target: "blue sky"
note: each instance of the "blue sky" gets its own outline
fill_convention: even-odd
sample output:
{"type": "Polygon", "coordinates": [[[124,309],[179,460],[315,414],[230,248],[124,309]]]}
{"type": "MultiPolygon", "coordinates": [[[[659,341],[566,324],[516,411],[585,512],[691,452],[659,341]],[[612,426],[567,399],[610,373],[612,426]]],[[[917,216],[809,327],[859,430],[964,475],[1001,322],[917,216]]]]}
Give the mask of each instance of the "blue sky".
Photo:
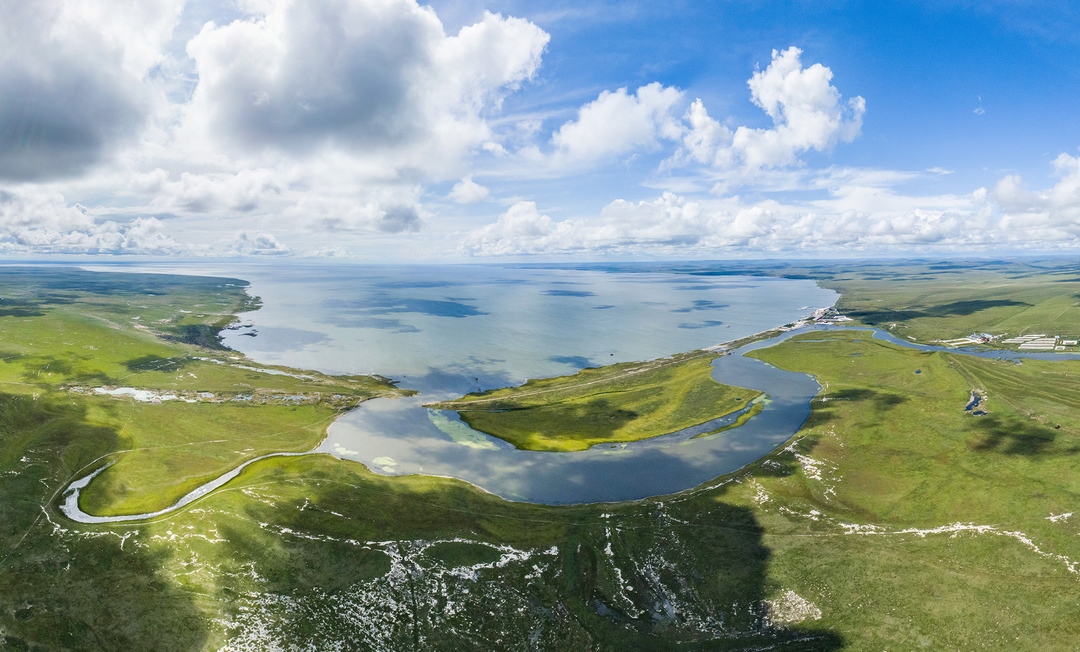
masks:
{"type": "Polygon", "coordinates": [[[338,0],[310,4],[289,0],[48,0],[32,5],[2,0],[7,18],[0,28],[0,254],[113,253],[178,256],[344,256],[368,261],[866,255],[1070,252],[1080,244],[1080,10],[1059,2],[581,2],[338,0]]]}
{"type": "MultiPolygon", "coordinates": [[[[507,100],[510,111],[546,105],[546,96],[566,97],[581,105],[605,88],[641,85],[656,81],[679,87],[742,124],[765,127],[769,119],[750,102],[745,83],[755,66],[767,64],[771,50],[795,45],[803,50],[805,60],[829,65],[841,90],[866,97],[869,105],[860,139],[827,153],[806,156],[811,164],[922,169],[941,167],[955,171],[949,185],[961,191],[971,185],[993,184],[1002,173],[1016,172],[1044,182],[1050,180],[1050,162],[1063,151],[1074,151],[1080,143],[1080,64],[1080,9],[1069,10],[1069,3],[879,2],[701,2],[599,4],[592,19],[578,19],[572,8],[561,18],[558,9],[531,12],[525,2],[494,5],[500,10],[534,19],[554,35],[536,84],[507,100]]],[[[480,6],[458,13],[473,17],[480,6]]]]}

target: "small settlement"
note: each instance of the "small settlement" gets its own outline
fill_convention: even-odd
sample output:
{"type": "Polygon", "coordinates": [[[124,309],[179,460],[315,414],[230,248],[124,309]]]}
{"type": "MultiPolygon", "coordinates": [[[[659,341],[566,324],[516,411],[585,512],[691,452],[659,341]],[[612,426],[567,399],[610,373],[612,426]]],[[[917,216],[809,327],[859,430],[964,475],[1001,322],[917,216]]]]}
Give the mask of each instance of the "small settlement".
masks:
{"type": "Polygon", "coordinates": [[[1078,345],[1078,340],[1066,340],[1057,335],[1036,334],[1017,336],[1005,338],[1006,334],[994,335],[987,333],[974,333],[966,337],[949,340],[939,340],[943,344],[952,347],[968,346],[974,344],[990,344],[996,342],[1005,345],[1013,345],[1022,351],[1065,351],[1078,345]]]}
{"type": "Polygon", "coordinates": [[[1058,335],[1050,336],[1043,334],[1033,334],[1014,337],[1002,340],[1002,344],[1011,344],[1018,345],[1018,350],[1035,351],[1062,351],[1067,350],[1067,347],[1072,347],[1077,345],[1077,340],[1062,340],[1058,335]]]}
{"type": "MultiPolygon", "coordinates": [[[[815,309],[810,315],[804,318],[767,331],[750,336],[750,338],[755,338],[768,333],[781,332],[781,333],[799,329],[816,324],[826,324],[833,325],[853,321],[850,317],[840,314],[834,307],[815,309]]],[[[726,351],[730,349],[730,341],[702,348],[706,351],[726,351]]]]}
{"type": "Polygon", "coordinates": [[[951,340],[940,340],[941,343],[951,347],[967,346],[973,344],[988,344],[1001,337],[1000,334],[996,336],[988,333],[974,333],[965,337],[951,340]]]}

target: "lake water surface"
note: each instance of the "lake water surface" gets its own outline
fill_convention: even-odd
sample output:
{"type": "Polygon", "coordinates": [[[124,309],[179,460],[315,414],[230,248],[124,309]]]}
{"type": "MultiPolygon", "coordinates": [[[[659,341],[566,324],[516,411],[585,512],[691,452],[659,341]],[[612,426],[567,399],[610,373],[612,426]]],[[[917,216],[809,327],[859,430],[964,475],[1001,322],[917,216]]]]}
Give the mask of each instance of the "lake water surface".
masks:
{"type": "Polygon", "coordinates": [[[717,379],[769,393],[764,411],[741,427],[712,437],[693,439],[691,432],[574,453],[525,452],[467,427],[454,414],[429,411],[422,404],[472,391],[520,384],[530,378],[570,374],[584,367],[661,357],[743,337],[802,318],[812,309],[832,305],[838,296],[808,280],[481,266],[291,266],[255,266],[229,271],[252,282],[252,293],[263,298],[263,309],[244,315],[245,328],[227,332],[225,343],[258,361],[336,373],[377,373],[422,393],[410,399],[373,399],[334,423],[321,449],[338,457],[360,461],[379,474],[419,473],[457,477],[509,499],[549,503],[621,501],[680,491],[747,464],[788,439],[804,421],[818,384],[807,375],[785,373],[752,359],[729,355],[717,361],[717,379]]]}
{"type": "MultiPolygon", "coordinates": [[[[557,504],[629,500],[681,491],[735,470],[769,453],[796,433],[810,413],[811,401],[820,388],[811,376],[782,370],[743,355],[807,331],[802,329],[748,344],[714,361],[714,379],[767,393],[762,412],[738,428],[698,439],[694,436],[735,420],[735,414],[703,426],[642,441],[568,453],[521,451],[468,427],[453,413],[426,410],[421,404],[469,391],[523,382],[526,378],[567,373],[588,365],[659,357],[750,335],[802,317],[810,308],[831,305],[838,297],[808,281],[491,267],[228,266],[228,268],[171,265],[123,266],[128,270],[228,275],[253,281],[253,293],[265,298],[264,308],[245,316],[246,327],[228,332],[226,342],[258,361],[343,373],[379,373],[423,392],[418,398],[370,400],[334,423],[319,450],[363,463],[376,472],[391,475],[419,473],[457,477],[508,499],[557,504]]],[[[1080,354],[996,351],[978,347],[956,349],[901,340],[882,330],[853,327],[904,347],[1002,359],[1080,359],[1080,354]]],[[[78,493],[97,472],[70,484],[61,508],[73,520],[90,523],[143,519],[156,514],[98,518],[78,510],[78,493]]],[[[168,513],[202,496],[237,475],[239,468],[196,489],[160,514],[168,513]]]]}

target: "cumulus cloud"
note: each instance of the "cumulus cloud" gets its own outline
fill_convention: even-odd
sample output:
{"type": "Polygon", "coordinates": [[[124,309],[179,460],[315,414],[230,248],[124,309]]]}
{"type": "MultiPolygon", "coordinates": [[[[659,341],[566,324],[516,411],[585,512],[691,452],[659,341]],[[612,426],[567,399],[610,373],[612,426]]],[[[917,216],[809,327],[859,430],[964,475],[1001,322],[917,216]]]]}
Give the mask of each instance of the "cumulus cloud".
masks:
{"type": "Polygon", "coordinates": [[[138,218],[126,223],[97,219],[80,205],[68,205],[61,194],[37,189],[16,192],[0,191],[0,251],[7,253],[81,253],[148,254],[154,255],[182,253],[186,248],[165,232],[165,225],[156,218],[138,218]]]}
{"type": "Polygon", "coordinates": [[[1057,241],[1075,246],[1075,241],[1080,235],[1080,159],[1063,152],[1052,162],[1058,181],[1048,189],[1037,191],[1030,190],[1019,175],[1010,175],[1003,178],[995,186],[992,196],[1002,209],[1005,228],[1032,238],[1057,241]]]}
{"type": "Polygon", "coordinates": [[[419,187],[407,188],[387,188],[375,193],[369,193],[366,198],[351,194],[325,194],[301,196],[294,205],[284,210],[283,216],[294,224],[299,224],[310,230],[336,232],[372,232],[393,233],[414,232],[420,230],[424,223],[424,212],[417,201],[419,187]]]}
{"type": "Polygon", "coordinates": [[[227,254],[242,256],[275,256],[288,255],[292,253],[292,249],[279,241],[274,235],[264,232],[254,232],[242,231],[237,233],[227,247],[227,254]]]}
{"type": "Polygon", "coordinates": [[[862,97],[843,98],[828,66],[803,64],[799,48],[775,51],[768,65],[747,80],[751,100],[772,122],[764,129],[712,118],[701,99],[690,103],[680,89],[659,83],[601,92],[567,120],[560,106],[546,106],[524,115],[497,116],[506,97],[536,76],[550,36],[530,21],[489,13],[449,34],[433,9],[414,0],[242,0],[198,5],[227,17],[170,42],[186,0],[0,0],[0,252],[280,255],[349,255],[346,247],[391,247],[427,254],[433,239],[396,245],[437,219],[422,206],[428,183],[455,182],[445,199],[464,205],[484,201],[491,191],[472,179],[573,175],[650,151],[666,158],[661,170],[688,167],[687,180],[666,178],[668,192],[648,201],[612,201],[597,213],[555,220],[533,202],[517,202],[495,221],[465,235],[460,250],[473,256],[608,252],[689,255],[737,251],[826,251],[965,246],[1050,247],[1080,246],[1080,158],[1064,153],[1054,163],[1059,178],[1050,188],[1032,189],[1017,175],[1002,178],[990,191],[921,197],[897,191],[903,183],[947,173],[808,168],[800,159],[855,139],[867,108],[862,97]],[[753,184],[752,197],[725,196],[720,190],[753,184]],[[768,194],[789,190],[813,191],[775,201],[768,194]],[[715,183],[713,197],[686,196],[715,183]],[[498,162],[490,171],[472,167],[482,161],[498,162]],[[214,248],[176,242],[181,236],[214,248]],[[191,69],[182,68],[183,40],[191,69]]]}
{"type": "Polygon", "coordinates": [[[614,91],[603,91],[596,99],[580,108],[576,119],[566,122],[552,136],[554,162],[558,165],[576,165],[592,163],[639,149],[656,149],[662,140],[675,141],[682,135],[682,128],[672,112],[683,96],[680,90],[655,82],[639,88],[631,95],[625,87],[614,91]]]}
{"type": "Polygon", "coordinates": [[[452,200],[460,204],[474,204],[487,198],[489,194],[489,189],[473,181],[471,177],[466,177],[454,185],[448,196],[452,200]]]}
{"type": "Polygon", "coordinates": [[[30,180],[72,175],[101,160],[119,144],[133,137],[150,111],[155,95],[147,79],[148,72],[161,58],[161,47],[171,36],[184,0],[149,3],[132,0],[42,0],[29,3],[16,0],[0,0],[0,11],[5,18],[0,22],[0,178],[30,180]]]}
{"type": "Polygon", "coordinates": [[[356,177],[349,169],[347,160],[325,157],[305,165],[280,165],[272,167],[247,168],[225,172],[182,172],[177,179],[160,167],[148,173],[134,175],[126,181],[126,192],[133,194],[149,193],[154,196],[147,209],[154,213],[190,217],[219,217],[225,219],[243,219],[248,216],[262,225],[269,221],[308,231],[399,233],[417,231],[423,226],[425,213],[418,202],[423,188],[418,184],[373,183],[356,177]]]}
{"type": "MultiPolygon", "coordinates": [[[[665,193],[655,201],[635,203],[618,200],[606,206],[598,217],[557,221],[539,212],[534,202],[520,202],[514,205],[495,222],[470,232],[463,241],[462,250],[470,255],[481,256],[518,255],[552,253],[585,253],[589,252],[661,250],[695,245],[732,222],[708,211],[701,205],[670,193],[665,193]]],[[[728,231],[727,237],[740,237],[746,225],[736,225],[737,231],[728,231]]]]}
{"type": "MultiPolygon", "coordinates": [[[[567,233],[560,233],[560,226],[548,216],[539,213],[535,202],[523,201],[513,205],[493,223],[470,232],[462,242],[462,250],[471,255],[492,256],[536,253],[541,252],[561,252],[566,250],[566,244],[575,240],[574,235],[567,233]]],[[[573,230],[577,224],[570,221],[560,222],[562,231],[573,230]]]]}
{"type": "MultiPolygon", "coordinates": [[[[660,150],[671,143],[677,143],[677,150],[660,165],[661,172],[691,165],[724,175],[723,182],[713,190],[719,191],[754,180],[759,182],[762,173],[793,168],[805,151],[828,151],[839,143],[849,142],[859,135],[866,108],[865,99],[857,96],[845,101],[832,83],[833,71],[819,63],[803,68],[800,49],[792,47],[782,51],[773,50],[771,63],[748,79],[751,100],[771,118],[773,127],[766,129],[743,126],[731,128],[710,116],[702,100],[697,99],[684,109],[684,91],[655,81],[632,92],[625,88],[604,92],[578,109],[576,117],[562,124],[550,137],[551,150],[528,144],[517,149],[521,160],[528,166],[526,174],[561,175],[630,155],[660,150]]],[[[520,127],[517,131],[528,135],[531,130],[520,127]]]]}
{"type": "Polygon", "coordinates": [[[377,210],[375,224],[378,230],[389,233],[396,233],[419,230],[422,220],[419,209],[415,206],[407,205],[393,205],[385,207],[381,207],[377,210]]]}
{"type": "Polygon", "coordinates": [[[732,251],[780,252],[964,251],[991,248],[1049,250],[1080,248],[1080,157],[1062,153],[1052,163],[1059,180],[1047,189],[1031,190],[1018,175],[1004,176],[990,192],[982,187],[968,194],[915,196],[897,193],[891,186],[907,179],[836,172],[828,176],[828,182],[839,182],[825,198],[781,203],[770,199],[748,201],[735,196],[697,201],[668,192],[653,200],[634,202],[615,200],[596,215],[557,221],[539,212],[532,202],[519,203],[495,222],[471,231],[462,241],[461,251],[476,256],[614,252],[628,254],[673,255],[712,255],[732,251]]]}
{"type": "Polygon", "coordinates": [[[435,12],[410,0],[334,0],[316,3],[289,0],[244,3],[249,15],[226,25],[208,23],[186,48],[196,64],[199,79],[188,119],[244,151],[261,151],[267,147],[303,155],[330,146],[360,156],[375,156],[394,165],[432,170],[448,168],[466,152],[491,138],[483,113],[497,107],[503,96],[534,75],[550,36],[529,21],[486,13],[480,22],[464,27],[455,35],[447,35],[435,12]]]}
{"type": "Polygon", "coordinates": [[[215,229],[205,218],[220,219],[228,231],[291,228],[306,234],[409,233],[423,228],[428,216],[419,201],[425,184],[453,179],[462,180],[450,198],[461,203],[481,200],[487,191],[466,174],[471,153],[495,144],[487,121],[500,110],[502,99],[534,76],[550,36],[527,20],[487,13],[454,33],[447,33],[433,10],[412,0],[332,0],[316,3],[293,0],[246,0],[237,3],[235,20],[206,23],[185,45],[193,65],[191,95],[163,112],[141,150],[131,152],[130,170],[101,181],[104,191],[125,198],[124,212],[169,215],[215,229]]]}
{"type": "Polygon", "coordinates": [[[169,181],[170,175],[163,170],[158,169],[148,175],[142,176],[134,182],[154,190],[156,195],[151,205],[157,210],[196,213],[209,213],[223,211],[242,213],[250,212],[264,203],[267,198],[279,196],[283,191],[274,171],[267,169],[245,169],[235,173],[214,172],[197,174],[183,171],[177,181],[169,181]]]}
{"type": "Polygon", "coordinates": [[[800,154],[810,150],[827,151],[838,143],[851,141],[859,134],[866,105],[863,97],[857,96],[844,102],[838,89],[832,85],[833,71],[819,63],[803,69],[800,49],[791,47],[783,51],[773,51],[771,64],[764,70],[756,72],[748,82],[752,101],[773,120],[773,128],[763,129],[740,126],[733,131],[710,117],[700,98],[692,103],[685,117],[688,128],[683,137],[682,146],[670,163],[675,165],[694,162],[724,169],[739,167],[753,169],[782,167],[796,163],[800,154]]]}

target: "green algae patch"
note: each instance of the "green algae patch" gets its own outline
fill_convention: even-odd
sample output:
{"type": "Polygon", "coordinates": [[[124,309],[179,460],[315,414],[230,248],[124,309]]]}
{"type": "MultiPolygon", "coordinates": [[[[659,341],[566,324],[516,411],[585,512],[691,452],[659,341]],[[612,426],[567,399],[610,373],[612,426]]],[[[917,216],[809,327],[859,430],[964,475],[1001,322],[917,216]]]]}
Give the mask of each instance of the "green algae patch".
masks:
{"type": "Polygon", "coordinates": [[[430,404],[430,409],[457,410],[464,422],[474,429],[508,441],[520,449],[550,451],[582,451],[594,445],[636,441],[670,433],[711,421],[741,409],[761,394],[757,391],[721,384],[713,379],[711,364],[717,353],[697,351],[659,360],[619,364],[583,370],[574,375],[530,381],[521,386],[466,396],[458,400],[430,404]]]}

